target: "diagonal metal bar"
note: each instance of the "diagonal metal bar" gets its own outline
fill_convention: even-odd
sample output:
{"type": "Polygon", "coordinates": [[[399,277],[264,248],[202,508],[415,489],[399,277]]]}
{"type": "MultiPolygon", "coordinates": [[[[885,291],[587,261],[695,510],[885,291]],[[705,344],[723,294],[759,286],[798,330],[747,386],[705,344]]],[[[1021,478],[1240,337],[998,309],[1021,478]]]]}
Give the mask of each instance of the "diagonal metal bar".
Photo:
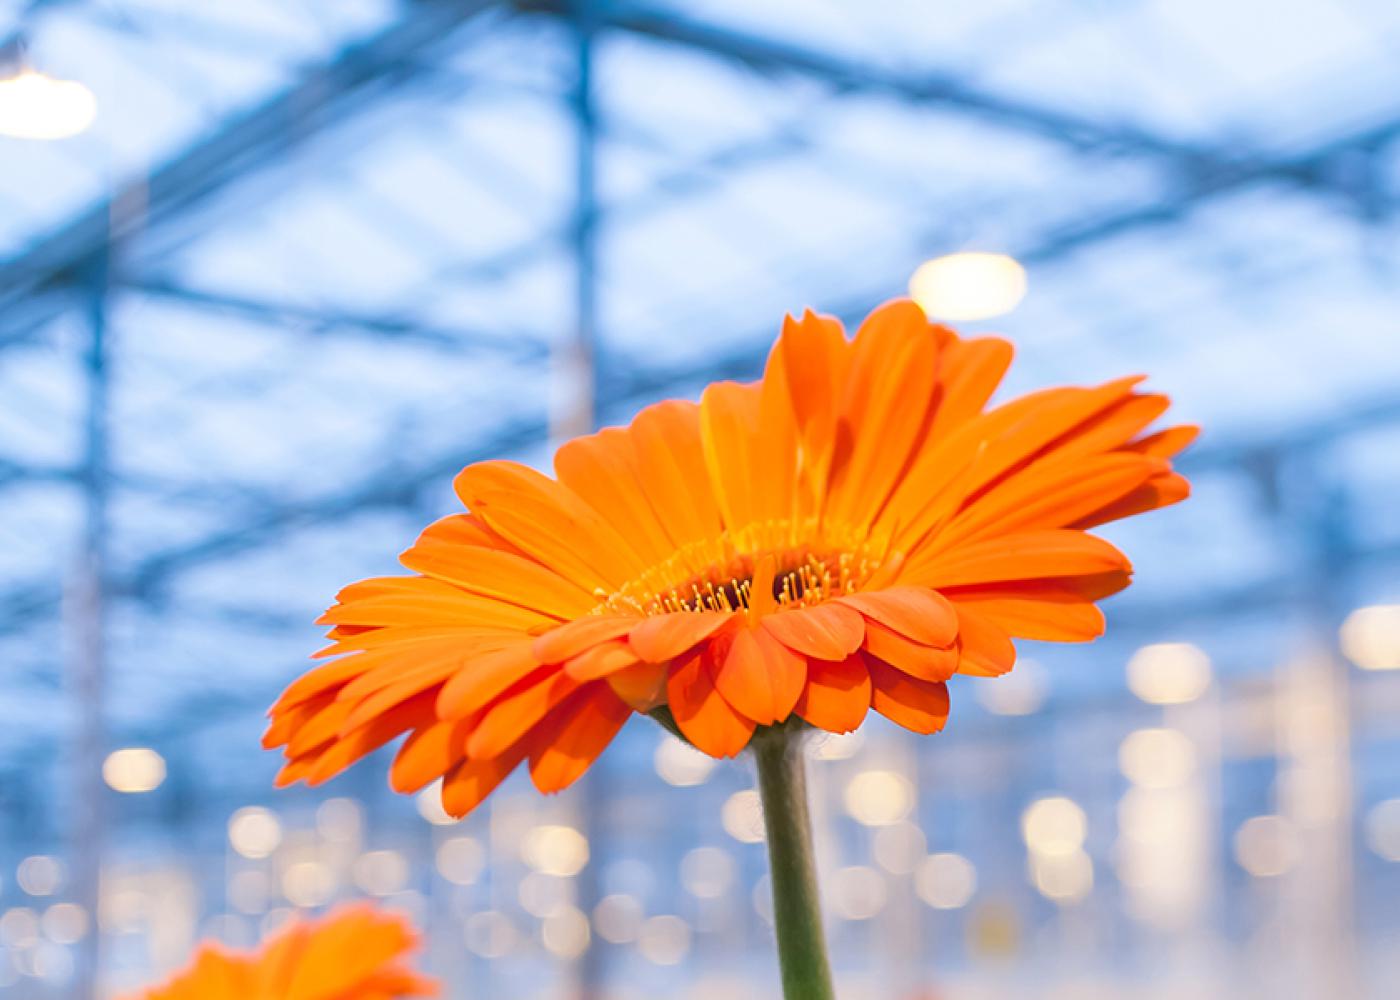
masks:
{"type": "MultiPolygon", "coordinates": [[[[153,555],[133,572],[123,588],[129,593],[147,593],[184,567],[251,548],[287,529],[325,517],[371,507],[411,503],[423,486],[477,458],[515,450],[541,440],[545,432],[543,421],[526,422],[508,427],[474,454],[453,454],[413,472],[406,478],[393,469],[340,496],[269,508],[250,522],[178,550],[153,555]]],[[[1071,250],[1143,225],[1163,224],[1181,217],[1196,200],[1226,193],[1252,183],[1313,177],[1320,179],[1335,173],[1337,161],[1358,151],[1380,148],[1395,139],[1400,121],[1334,142],[1302,156],[1260,164],[1239,163],[1217,173],[1206,172],[1169,204],[1145,206],[1055,233],[1022,252],[1028,260],[1047,260],[1071,250]]],[[[761,352],[752,351],[683,371],[632,375],[626,385],[607,384],[604,395],[616,402],[635,399],[679,385],[734,375],[752,374],[761,360],[761,352]]],[[[24,588],[14,602],[3,602],[12,611],[36,613],[53,602],[41,588],[24,588]]]]}
{"type": "MultiPolygon", "coordinates": [[[[932,105],[1043,138],[1081,152],[1140,156],[1160,161],[1195,189],[1202,179],[1220,179],[1233,186],[1238,178],[1279,181],[1338,194],[1368,213],[1375,192],[1357,181],[1357,173],[1331,156],[1325,164],[1312,157],[1282,155],[1167,137],[1131,123],[1104,121],[1021,97],[985,90],[956,75],[945,73],[916,74],[883,69],[775,38],[688,18],[675,10],[654,9],[643,4],[621,2],[605,5],[600,25],[733,61],[765,73],[795,74],[824,82],[841,91],[886,93],[912,104],[932,105]]],[[[1334,144],[1338,153],[1373,153],[1395,140],[1393,123],[1381,125],[1334,144]]],[[[515,0],[515,6],[523,11],[564,15],[570,10],[567,0],[515,0]]]]}
{"type": "MultiPolygon", "coordinates": [[[[1168,201],[1131,208],[1058,229],[1016,250],[1019,258],[1031,263],[1047,263],[1076,250],[1141,228],[1178,223],[1200,202],[1283,176],[1325,175],[1339,170],[1358,151],[1381,149],[1400,138],[1399,118],[1333,141],[1286,161],[1278,172],[1266,165],[1238,166],[1220,174],[1199,176],[1193,185],[1168,201]]],[[[635,399],[685,383],[727,377],[741,377],[758,369],[762,352],[756,352],[719,360],[714,365],[637,380],[632,386],[611,384],[603,388],[607,399],[635,399]]],[[[244,547],[267,535],[265,531],[243,534],[236,529],[191,551],[153,557],[153,562],[138,575],[142,584],[163,576],[166,568],[189,564],[244,547]]],[[[534,425],[511,428],[481,450],[481,458],[524,447],[543,439],[548,431],[542,421],[534,425]]],[[[43,588],[26,587],[0,603],[20,617],[39,612],[53,604],[43,588]]],[[[354,494],[343,503],[321,508],[322,516],[386,504],[384,491],[368,488],[354,494]]],[[[1349,416],[1326,424],[1307,434],[1307,442],[1324,441],[1362,422],[1349,416]]],[[[429,466],[419,483],[450,474],[474,457],[456,456],[429,466]]],[[[315,509],[294,509],[269,515],[268,524],[290,527],[316,515],[315,509]]],[[[0,482],[24,479],[37,472],[39,478],[64,478],[63,470],[29,470],[13,467],[0,470],[0,482]]],[[[1357,412],[1372,421],[1397,419],[1396,407],[1382,401],[1360,408],[1357,412]]],[[[1217,450],[1203,453],[1196,461],[1206,464],[1224,464],[1237,453],[1217,450]]],[[[846,312],[857,316],[870,303],[860,302],[846,312]]],[[[393,333],[388,327],[377,332],[393,333]]]]}
{"type": "MultiPolygon", "coordinates": [[[[1156,156],[1180,163],[1215,164],[1235,160],[1237,155],[1218,147],[1176,140],[1129,123],[1101,121],[1046,104],[979,88],[961,77],[947,73],[914,74],[861,63],[785,40],[687,17],[677,9],[656,9],[643,4],[620,2],[604,5],[599,25],[745,64],[756,71],[773,74],[793,74],[819,80],[843,91],[886,93],[911,103],[935,105],[1020,131],[1033,133],[1076,150],[1156,156]]],[[[564,16],[570,8],[569,0],[516,0],[517,9],[564,16]]]]}
{"type": "Polygon", "coordinates": [[[435,325],[403,317],[320,308],[293,302],[268,300],[232,292],[197,288],[162,279],[138,279],[124,282],[122,287],[133,292],[275,325],[292,323],[318,335],[368,336],[415,344],[443,351],[458,357],[465,351],[497,354],[519,361],[538,361],[548,354],[548,345],[539,334],[522,331],[513,333],[505,330],[477,330],[435,325]]]}
{"type": "MultiPolygon", "coordinates": [[[[116,596],[145,598],[155,596],[168,581],[186,569],[253,550],[290,531],[368,510],[414,506],[427,489],[433,488],[472,462],[519,452],[548,438],[548,419],[541,415],[512,421],[498,428],[489,439],[464,449],[451,449],[408,470],[395,465],[379,469],[345,490],[329,495],[269,504],[248,519],[195,541],[150,555],[128,571],[113,575],[110,590],[116,596]]],[[[680,391],[702,380],[752,377],[766,352],[749,346],[728,355],[666,369],[646,370],[631,369],[605,377],[600,385],[601,419],[622,419],[638,405],[667,392],[680,391]]],[[[0,592],[0,630],[18,627],[54,612],[61,594],[48,582],[27,582],[0,592]]]]}
{"type": "MultiPolygon", "coordinates": [[[[112,593],[130,598],[153,599],[170,580],[189,568],[257,549],[293,530],[370,510],[417,505],[426,490],[433,488],[471,462],[517,453],[548,438],[548,420],[540,416],[513,421],[497,429],[489,439],[464,449],[451,449],[408,470],[397,466],[378,470],[345,490],[322,496],[271,504],[245,520],[196,541],[153,554],[113,580],[112,593]]],[[[767,338],[756,338],[747,346],[720,357],[662,369],[613,371],[600,384],[602,422],[628,417],[635,407],[661,395],[686,391],[711,380],[752,378],[760,370],[767,348],[767,338]]],[[[1316,423],[1302,436],[1292,433],[1278,440],[1242,441],[1197,449],[1187,454],[1182,467],[1192,470],[1227,468],[1239,465],[1253,454],[1314,449],[1364,426],[1400,422],[1400,404],[1393,399],[1375,399],[1316,423]]],[[[28,582],[0,593],[0,630],[52,613],[60,595],[44,582],[28,582]]],[[[851,318],[863,312],[873,299],[871,295],[834,312],[851,318]]]]}
{"type": "Polygon", "coordinates": [[[402,18],[370,39],[345,48],[334,59],[306,70],[295,84],[261,104],[231,118],[216,131],[172,158],[145,178],[135,180],[40,239],[20,256],[0,266],[0,316],[7,315],[16,302],[72,280],[105,247],[138,233],[151,235],[205,202],[269,160],[352,115],[357,107],[398,87],[422,70],[425,54],[439,46],[466,21],[495,4],[496,0],[419,0],[402,6],[402,18]]]}
{"type": "Polygon", "coordinates": [[[1336,197],[1357,211],[1366,223],[1389,219],[1396,209],[1396,199],[1384,199],[1364,185],[1356,187],[1350,179],[1356,173],[1347,167],[1359,156],[1376,157],[1400,140],[1400,116],[1334,139],[1312,149],[1290,157],[1257,159],[1201,171],[1185,178],[1182,187],[1160,201],[1090,218],[1067,226],[1018,251],[1017,257],[1026,263],[1044,263],[1086,246],[1096,244],[1129,232],[1182,221],[1203,203],[1255,186],[1273,183],[1294,184],[1336,197]]]}

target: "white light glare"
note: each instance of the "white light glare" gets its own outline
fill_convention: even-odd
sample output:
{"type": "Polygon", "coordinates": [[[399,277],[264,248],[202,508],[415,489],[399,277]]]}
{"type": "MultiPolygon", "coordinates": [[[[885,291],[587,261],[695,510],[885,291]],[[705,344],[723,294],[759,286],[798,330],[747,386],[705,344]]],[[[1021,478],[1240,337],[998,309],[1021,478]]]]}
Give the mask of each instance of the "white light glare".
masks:
{"type": "Polygon", "coordinates": [[[97,108],[95,96],[82,83],[57,79],[29,69],[23,69],[17,74],[0,80],[0,135],[29,140],[58,140],[76,135],[88,129],[95,119],[97,108]]]}
{"type": "Polygon", "coordinates": [[[228,836],[230,844],[237,853],[247,858],[258,859],[269,857],[281,843],[282,837],[281,824],[275,815],[263,807],[250,806],[238,810],[231,817],[228,826],[228,836]]]}
{"type": "Polygon", "coordinates": [[[111,788],[122,793],[135,794],[153,791],[162,784],[166,776],[166,763],[159,753],[152,749],[144,747],[130,747],[113,751],[105,760],[102,769],[104,779],[111,788]]]}
{"type": "Polygon", "coordinates": [[[1343,653],[1361,669],[1374,671],[1400,669],[1400,604],[1361,607],[1350,614],[1341,627],[1340,639],[1343,653]]]}
{"type": "Polygon", "coordinates": [[[1158,705],[1184,704],[1199,698],[1210,687],[1212,671],[1210,660],[1202,650],[1188,643],[1160,643],[1142,647],[1132,656],[1127,665],[1127,679],[1130,690],[1145,702],[1158,705]]]}
{"type": "Polygon", "coordinates": [[[1058,856],[1071,854],[1081,849],[1087,834],[1087,818],[1082,808],[1072,800],[1063,796],[1052,796],[1036,800],[1024,811],[1021,822],[1023,837],[1030,851],[1036,855],[1058,856]]]}
{"type": "Polygon", "coordinates": [[[1028,290],[1025,269],[1010,256],[995,253],[961,252],[935,258],[924,263],[913,274],[909,283],[910,295],[931,319],[951,321],[970,321],[986,319],[1010,313],[1020,302],[1028,290]]]}
{"type": "Polygon", "coordinates": [[[918,867],[915,879],[916,890],[921,899],[932,908],[944,910],[960,908],[968,903],[976,891],[976,869],[968,859],[956,853],[939,853],[927,856],[918,867]]]}

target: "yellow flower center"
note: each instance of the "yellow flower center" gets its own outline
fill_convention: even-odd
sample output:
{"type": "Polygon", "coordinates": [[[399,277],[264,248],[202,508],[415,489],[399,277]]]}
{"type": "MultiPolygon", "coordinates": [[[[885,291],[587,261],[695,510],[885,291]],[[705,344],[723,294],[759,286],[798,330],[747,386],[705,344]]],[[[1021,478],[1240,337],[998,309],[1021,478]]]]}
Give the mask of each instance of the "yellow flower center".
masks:
{"type": "Polygon", "coordinates": [[[810,606],[860,589],[882,568],[898,560],[887,547],[856,531],[810,518],[799,521],[787,520],[763,522],[686,545],[611,593],[599,592],[594,614],[632,613],[650,616],[683,611],[748,611],[754,602],[756,578],[771,591],[772,601],[780,607],[810,606]],[[771,559],[771,586],[764,581],[761,565],[771,559]]]}

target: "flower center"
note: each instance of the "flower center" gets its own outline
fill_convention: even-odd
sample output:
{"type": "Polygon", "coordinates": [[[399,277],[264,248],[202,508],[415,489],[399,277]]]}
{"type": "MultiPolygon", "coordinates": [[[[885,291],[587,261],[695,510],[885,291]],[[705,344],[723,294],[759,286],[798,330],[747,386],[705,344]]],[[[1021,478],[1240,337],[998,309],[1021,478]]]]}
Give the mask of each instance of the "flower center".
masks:
{"type": "Polygon", "coordinates": [[[759,571],[762,561],[772,559],[771,585],[762,579],[757,585],[770,588],[772,601],[780,607],[810,606],[860,589],[891,557],[886,547],[840,527],[823,526],[810,519],[804,522],[768,522],[683,546],[662,562],[651,567],[610,594],[601,593],[594,614],[637,613],[650,616],[685,611],[701,612],[749,610],[755,596],[755,579],[768,577],[759,571]]]}

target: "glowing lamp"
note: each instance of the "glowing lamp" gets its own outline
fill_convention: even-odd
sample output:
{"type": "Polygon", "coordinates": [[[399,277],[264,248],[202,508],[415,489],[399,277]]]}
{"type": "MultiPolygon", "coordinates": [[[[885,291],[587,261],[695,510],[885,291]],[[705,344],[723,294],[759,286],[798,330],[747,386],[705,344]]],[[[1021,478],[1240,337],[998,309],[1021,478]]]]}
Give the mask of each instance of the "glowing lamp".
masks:
{"type": "Polygon", "coordinates": [[[1363,607],[1353,611],[1342,625],[1340,635],[1342,650],[1348,658],[1363,670],[1389,670],[1400,669],[1400,604],[1363,607]]]}
{"type": "Polygon", "coordinates": [[[121,793],[136,794],[153,791],[162,784],[166,776],[166,763],[159,753],[152,749],[144,747],[129,747],[114,751],[105,759],[102,769],[104,780],[113,789],[121,793]]]}
{"type": "Polygon", "coordinates": [[[0,79],[0,135],[21,139],[40,140],[59,140],[80,134],[89,128],[96,118],[97,102],[91,91],[81,83],[57,79],[30,69],[23,69],[15,75],[0,79]]]}
{"type": "Polygon", "coordinates": [[[931,319],[957,322],[981,320],[1009,313],[1018,305],[1026,293],[1027,281],[1025,270],[1015,259],[1003,254],[976,252],[962,252],[935,258],[924,263],[913,274],[909,283],[910,295],[931,319]]]}

